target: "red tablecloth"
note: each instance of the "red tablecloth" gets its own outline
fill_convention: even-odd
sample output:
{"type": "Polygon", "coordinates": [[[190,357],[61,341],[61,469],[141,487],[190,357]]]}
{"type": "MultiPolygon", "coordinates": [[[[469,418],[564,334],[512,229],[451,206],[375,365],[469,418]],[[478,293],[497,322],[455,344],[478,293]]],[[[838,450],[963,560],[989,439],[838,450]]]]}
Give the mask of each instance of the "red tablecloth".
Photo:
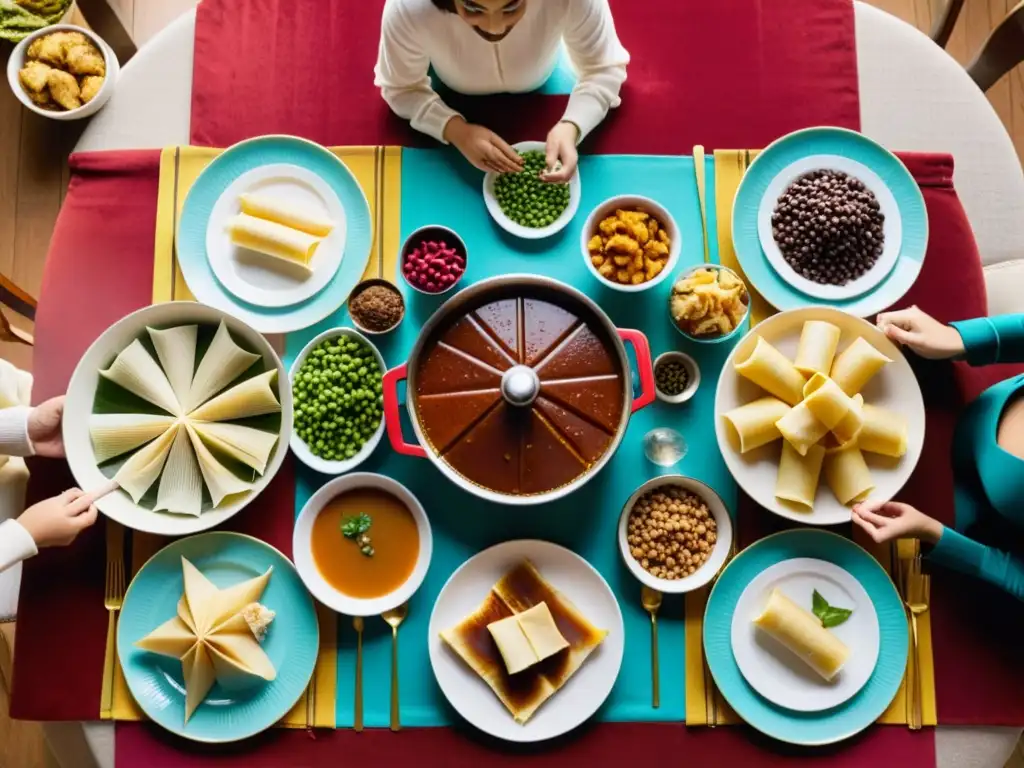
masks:
{"type": "MultiPolygon", "coordinates": [[[[597,153],[689,154],[695,143],[710,148],[760,147],[793,130],[822,123],[858,128],[859,114],[852,6],[849,0],[610,0],[619,36],[632,56],[619,110],[587,139],[585,151],[597,153]]],[[[286,132],[328,145],[387,144],[414,146],[433,143],[391,113],[372,83],[383,0],[205,0],[198,7],[192,105],[191,140],[194,145],[225,146],[255,135],[286,132]]],[[[510,95],[450,100],[469,119],[489,125],[510,141],[541,139],[564,112],[565,96],[510,95]]]]}
{"type": "MultiPolygon", "coordinates": [[[[820,123],[858,127],[852,10],[847,0],[733,0],[717,3],[612,1],[620,33],[633,58],[623,106],[586,146],[591,152],[689,152],[690,146],[759,146],[792,129],[820,123]]],[[[420,140],[389,115],[371,83],[380,1],[323,0],[283,3],[272,0],[204,0],[198,11],[192,125],[194,142],[221,145],[264,132],[291,132],[330,144],[409,143],[420,140]]],[[[149,302],[157,179],[156,152],[128,152],[75,156],[73,182],[53,236],[37,323],[36,399],[62,392],[83,349],[116,318],[149,302]]],[[[15,716],[33,719],[92,719],[98,710],[106,614],[102,607],[103,535],[99,525],[68,550],[48,550],[25,566],[12,709],[15,716]],[[65,633],[50,632],[56,616],[76,629],[75,653],[69,653],[65,633]]],[[[316,735],[279,730],[226,750],[188,745],[143,724],[118,725],[118,765],[169,765],[238,764],[334,765],[339,759],[387,759],[389,764],[455,765],[493,763],[522,754],[455,729],[423,729],[402,734],[337,732],[316,735]]],[[[795,758],[743,728],[689,729],[672,725],[595,725],[531,757],[532,761],[652,758],[674,753],[730,765],[778,764],[795,758]]],[[[978,266],[968,226],[950,184],[924,188],[933,224],[926,270],[940,276],[927,281],[948,310],[979,314],[976,300],[962,301],[963,284],[975,285],[978,266]]],[[[853,742],[825,752],[799,752],[806,762],[834,765],[934,765],[931,736],[893,727],[872,729],[853,742]]],[[[562,110],[560,96],[484,98],[466,112],[502,129],[509,140],[538,137],[562,110]]],[[[1006,686],[1006,667],[983,669],[984,637],[968,637],[961,671],[951,672],[948,685],[1006,686]]],[[[267,492],[246,511],[247,525],[291,525],[291,505],[278,505],[267,492]]],[[[30,494],[35,499],[57,492],[71,482],[67,472],[52,463],[35,462],[30,494]]],[[[929,421],[929,451],[935,466],[948,466],[948,434],[933,437],[929,421]]],[[[979,698],[957,705],[940,687],[940,718],[951,723],[979,698]],[[948,697],[954,717],[945,717],[948,697]]],[[[274,484],[290,482],[285,470],[274,484]]],[[[260,529],[264,538],[281,532],[260,529]]]]}

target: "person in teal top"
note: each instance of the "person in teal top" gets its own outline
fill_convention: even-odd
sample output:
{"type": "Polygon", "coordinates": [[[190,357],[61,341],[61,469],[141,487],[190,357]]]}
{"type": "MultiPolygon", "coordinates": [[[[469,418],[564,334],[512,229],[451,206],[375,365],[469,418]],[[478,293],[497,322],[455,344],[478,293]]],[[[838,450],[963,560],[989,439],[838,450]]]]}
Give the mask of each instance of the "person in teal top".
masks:
{"type": "MultiPolygon", "coordinates": [[[[962,414],[954,436],[953,451],[956,515],[955,529],[951,529],[921,511],[903,503],[870,501],[853,506],[853,521],[879,543],[903,537],[916,537],[929,546],[928,560],[990,582],[1024,601],[1024,406],[1024,374],[1001,382],[984,391],[962,414]],[[996,539],[1009,545],[1008,550],[984,544],[971,535],[987,529],[1005,532],[996,539]]],[[[929,359],[963,358],[971,365],[1024,361],[1024,314],[985,317],[944,325],[915,307],[879,315],[876,323],[890,339],[929,359]]]]}

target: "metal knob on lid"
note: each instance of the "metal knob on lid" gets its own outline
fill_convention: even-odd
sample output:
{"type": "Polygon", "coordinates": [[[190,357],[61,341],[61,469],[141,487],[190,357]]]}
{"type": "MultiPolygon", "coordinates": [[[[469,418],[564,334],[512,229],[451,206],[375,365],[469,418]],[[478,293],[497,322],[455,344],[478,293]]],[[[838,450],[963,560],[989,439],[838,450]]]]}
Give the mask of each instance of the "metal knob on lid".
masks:
{"type": "Polygon", "coordinates": [[[532,368],[521,365],[516,365],[509,369],[503,374],[501,382],[501,391],[504,398],[511,405],[522,407],[530,406],[534,401],[539,393],[540,383],[536,373],[532,368]]]}

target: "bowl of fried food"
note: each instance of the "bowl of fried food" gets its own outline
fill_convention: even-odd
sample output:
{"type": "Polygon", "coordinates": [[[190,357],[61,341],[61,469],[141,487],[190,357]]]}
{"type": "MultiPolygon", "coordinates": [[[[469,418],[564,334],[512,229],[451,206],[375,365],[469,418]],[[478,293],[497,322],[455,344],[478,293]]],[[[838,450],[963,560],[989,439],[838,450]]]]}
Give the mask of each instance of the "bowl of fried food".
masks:
{"type": "Polygon", "coordinates": [[[119,67],[112,50],[94,32],[72,25],[53,25],[28,35],[14,48],[8,61],[7,71],[10,87],[21,102],[33,112],[54,120],[77,120],[94,114],[107,102],[112,94],[119,67]]]}
{"type": "Polygon", "coordinates": [[[678,227],[673,217],[664,207],[649,198],[633,195],[611,197],[594,208],[588,217],[581,231],[581,253],[590,271],[600,281],[613,289],[625,292],[640,292],[651,288],[663,281],[675,267],[681,252],[681,240],[678,227]]]}
{"type": "Polygon", "coordinates": [[[669,301],[669,313],[675,327],[685,336],[694,341],[704,343],[717,343],[730,338],[745,326],[750,306],[749,294],[743,280],[732,270],[719,265],[707,264],[688,269],[681,273],[673,285],[669,301]]]}

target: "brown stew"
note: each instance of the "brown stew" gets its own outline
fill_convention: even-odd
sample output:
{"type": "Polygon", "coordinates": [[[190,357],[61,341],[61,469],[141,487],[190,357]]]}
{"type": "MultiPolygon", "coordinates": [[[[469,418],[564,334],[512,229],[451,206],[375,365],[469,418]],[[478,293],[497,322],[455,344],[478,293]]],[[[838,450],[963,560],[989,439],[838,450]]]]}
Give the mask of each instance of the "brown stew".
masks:
{"type": "Polygon", "coordinates": [[[422,431],[433,449],[455,471],[477,485],[506,495],[542,494],[571,483],[605,455],[622,422],[624,403],[624,379],[620,361],[600,326],[561,305],[540,298],[513,296],[485,303],[441,328],[425,345],[415,380],[415,409],[422,431]],[[502,375],[517,366],[533,369],[540,389],[530,404],[515,405],[502,394],[502,375]]]}

